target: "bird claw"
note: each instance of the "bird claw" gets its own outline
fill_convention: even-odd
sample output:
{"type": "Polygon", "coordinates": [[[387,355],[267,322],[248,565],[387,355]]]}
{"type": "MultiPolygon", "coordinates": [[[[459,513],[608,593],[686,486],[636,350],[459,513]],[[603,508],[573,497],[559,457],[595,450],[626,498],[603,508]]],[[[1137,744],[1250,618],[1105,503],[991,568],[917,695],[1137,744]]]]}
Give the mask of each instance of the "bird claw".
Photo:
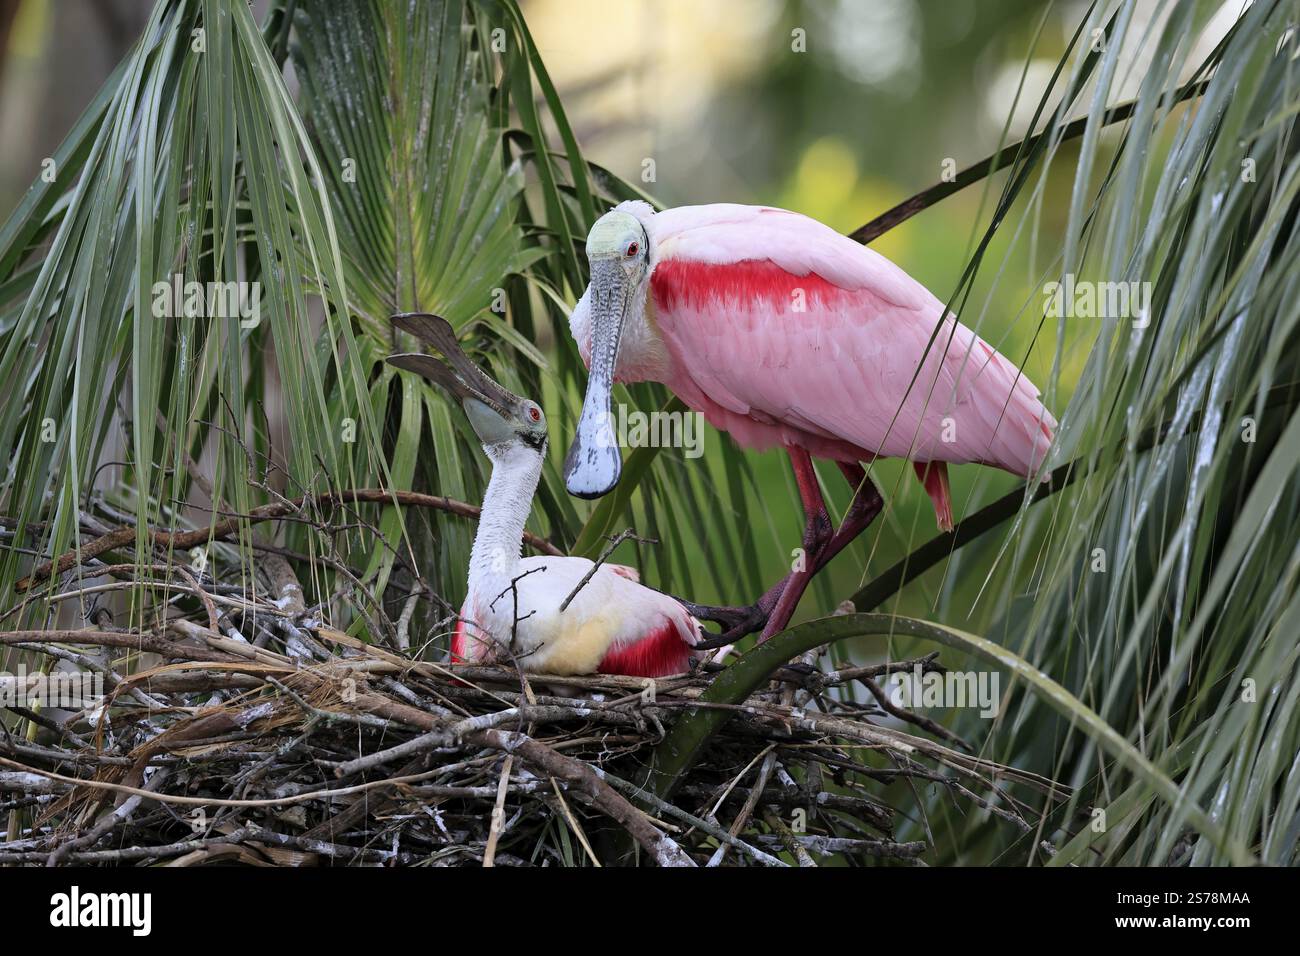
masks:
{"type": "Polygon", "coordinates": [[[768,619],[768,615],[756,606],[748,609],[751,613],[739,616],[730,617],[725,621],[717,622],[732,625],[721,631],[713,631],[701,627],[702,639],[695,644],[694,649],[698,651],[712,650],[734,644],[749,634],[759,631],[764,627],[768,619]]]}
{"type": "Polygon", "coordinates": [[[701,628],[701,637],[692,648],[695,651],[703,651],[716,650],[734,642],[728,637],[726,632],[717,632],[701,628]]]}
{"type": "MultiPolygon", "coordinates": [[[[675,596],[674,600],[678,601],[691,615],[700,620],[721,624],[729,632],[745,627],[756,629],[761,626],[767,615],[757,603],[742,607],[728,606],[716,606],[697,604],[675,596]]],[[[750,631],[741,631],[741,636],[750,631]]]]}

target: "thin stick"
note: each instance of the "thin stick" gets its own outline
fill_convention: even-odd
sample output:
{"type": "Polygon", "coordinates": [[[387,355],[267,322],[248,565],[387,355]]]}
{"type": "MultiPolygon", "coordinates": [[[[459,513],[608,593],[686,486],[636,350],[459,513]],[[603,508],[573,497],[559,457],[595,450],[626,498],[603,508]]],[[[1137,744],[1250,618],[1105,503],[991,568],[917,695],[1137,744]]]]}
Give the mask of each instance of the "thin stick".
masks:
{"type": "Polygon", "coordinates": [[[602,865],[591,847],[584,831],[572,813],[563,795],[558,783],[554,777],[550,777],[550,782],[553,788],[559,805],[570,827],[575,834],[594,867],[601,869],[602,865]]]}
{"type": "Polygon", "coordinates": [[[687,812],[628,781],[606,773],[605,779],[615,787],[630,794],[636,799],[647,803],[666,816],[673,817],[686,823],[723,842],[734,846],[739,850],[754,859],[768,866],[779,867],[789,866],[785,862],[743,842],[721,827],[687,812]]]}
{"type": "Polygon", "coordinates": [[[504,760],[499,780],[493,808],[491,812],[490,827],[483,857],[482,866],[486,868],[494,867],[494,863],[497,845],[504,826],[504,805],[509,783],[510,774],[513,764],[513,755],[507,754],[504,760]]]}
{"type": "MultiPolygon", "coordinates": [[[[413,492],[378,489],[351,489],[300,497],[255,508],[246,515],[233,516],[217,522],[212,527],[186,531],[167,531],[150,528],[146,533],[156,547],[186,550],[237,532],[243,523],[252,524],[293,515],[307,506],[319,507],[352,503],[372,503],[431,508],[474,519],[480,518],[481,508],[455,499],[413,492]]],[[[14,589],[24,591],[41,581],[106,552],[132,544],[136,539],[136,528],[127,526],[92,540],[79,549],[69,551],[35,569],[30,576],[17,582],[14,589]]],[[[526,531],[522,538],[529,546],[548,555],[563,556],[563,551],[548,541],[526,531]]]]}
{"type": "Polygon", "coordinates": [[[643,543],[658,544],[658,540],[638,537],[630,527],[609,540],[612,542],[607,546],[588,572],[583,577],[559,606],[559,612],[564,612],[577,594],[590,580],[605,561],[622,542],[630,538],[643,543]]]}
{"type": "Polygon", "coordinates": [[[269,799],[228,799],[188,796],[158,793],[127,785],[67,776],[39,768],[31,767],[0,756],[0,764],[80,787],[145,797],[163,803],[191,806],[210,807],[273,807],[319,799],[332,798],[363,792],[379,787],[416,782],[434,776],[438,770],[401,777],[397,777],[334,789],[324,789],[269,799]]]}
{"type": "MultiPolygon", "coordinates": [[[[1034,147],[1045,136],[1059,136],[1060,143],[1075,138],[1085,133],[1089,117],[1081,117],[1053,130],[1033,135],[1013,144],[961,171],[950,181],[944,181],[933,185],[903,201],[852,232],[848,237],[864,245],[889,231],[948,196],[1014,163],[1018,156],[1034,147]]],[[[1101,126],[1108,125],[1131,118],[1136,108],[1136,99],[1118,105],[1102,114],[1101,126]]],[[[1178,103],[1202,95],[1208,86],[1209,80],[1191,82],[1177,91],[1174,102],[1178,103]]]]}

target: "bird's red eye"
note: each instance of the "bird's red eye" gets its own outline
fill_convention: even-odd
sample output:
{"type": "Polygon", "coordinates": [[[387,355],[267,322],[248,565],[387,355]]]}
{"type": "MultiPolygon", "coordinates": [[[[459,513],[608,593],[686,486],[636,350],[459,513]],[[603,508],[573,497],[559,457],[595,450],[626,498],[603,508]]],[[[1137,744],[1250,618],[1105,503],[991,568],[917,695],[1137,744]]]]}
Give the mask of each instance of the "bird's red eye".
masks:
{"type": "Polygon", "coordinates": [[[535,406],[529,407],[529,416],[533,422],[538,422],[541,418],[541,413],[539,408],[535,406]]]}
{"type": "Polygon", "coordinates": [[[638,242],[630,242],[626,248],[625,254],[629,258],[636,256],[639,250],[638,242]]]}

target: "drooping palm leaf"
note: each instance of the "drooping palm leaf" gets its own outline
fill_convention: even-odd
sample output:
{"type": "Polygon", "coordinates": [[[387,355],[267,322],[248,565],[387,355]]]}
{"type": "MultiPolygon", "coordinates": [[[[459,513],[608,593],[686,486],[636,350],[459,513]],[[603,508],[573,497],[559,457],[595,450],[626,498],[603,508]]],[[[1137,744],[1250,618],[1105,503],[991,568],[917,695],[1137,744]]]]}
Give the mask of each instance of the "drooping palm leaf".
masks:
{"type": "MultiPolygon", "coordinates": [[[[40,536],[44,554],[63,552],[78,536],[79,514],[98,478],[105,495],[133,511],[139,552],[147,555],[147,527],[172,524],[191,487],[190,451],[211,454],[212,513],[250,508],[249,452],[260,444],[244,415],[260,397],[246,392],[250,372],[272,348],[278,362],[290,439],[287,460],[299,487],[310,491],[370,465],[376,444],[373,416],[359,412],[360,443],[342,444],[328,412],[324,382],[332,375],[352,406],[363,407],[364,377],[342,356],[355,354],[339,248],[317,163],[276,63],[244,4],[212,0],[158,3],[142,37],[65,146],[56,182],[18,209],[4,230],[7,275],[39,269],[30,293],[5,325],[0,364],[16,389],[0,420],[0,447],[15,449],[2,493],[19,532],[48,514],[53,519],[40,536]],[[179,305],[154,289],[179,277],[180,282],[260,281],[262,325],[241,328],[241,314],[169,315],[179,305]],[[323,350],[308,315],[308,298],[321,301],[323,350]],[[315,264],[310,277],[292,267],[296,248],[315,264]],[[218,430],[206,423],[233,411],[218,430]],[[122,458],[119,474],[102,469],[122,458]]],[[[25,559],[12,549],[0,564],[0,593],[9,595],[25,559]]]]}
{"type": "MultiPolygon", "coordinates": [[[[1294,702],[1295,630],[1288,625],[1297,597],[1294,548],[1300,521],[1296,497],[1296,398],[1264,404],[1275,386],[1296,382],[1295,312],[1285,298],[1297,280],[1296,194],[1300,183],[1294,136],[1297,77],[1293,34],[1299,8],[1293,3],[1261,3],[1250,8],[1214,58],[1212,78],[1194,109],[1177,109],[1170,96],[1209,11],[1182,5],[1158,31],[1156,66],[1145,77],[1117,159],[1099,192],[1083,161],[1078,175],[1063,271],[1114,281],[1150,281],[1153,294],[1148,327],[1105,320],[1069,410],[1076,447],[1089,449],[1089,473],[1053,506],[1054,523],[1035,602],[1010,609],[996,629],[1051,674],[1070,677],[1073,691],[1157,762],[1185,752],[1184,740],[1199,740],[1180,782],[1188,804],[1200,806],[1244,846],[1273,849],[1269,862],[1292,862],[1296,849],[1294,830],[1269,810],[1274,800],[1295,804],[1297,782],[1287,782],[1300,724],[1294,702]],[[1138,448],[1137,435],[1163,424],[1161,439],[1150,449],[1138,448]],[[1249,678],[1259,687],[1253,704],[1241,685],[1249,678]]],[[[1106,858],[1147,864],[1182,858],[1223,861],[1222,849],[1186,832],[1186,807],[1158,800],[1136,841],[1126,831],[1096,836],[1106,858]]],[[[1054,762],[1079,783],[1098,773],[1096,748],[1079,741],[1065,745],[1054,762]]],[[[1027,697],[1025,707],[1007,718],[1014,731],[999,745],[1021,754],[1038,747],[1025,732],[1038,706],[1027,697]]],[[[1096,136],[1081,147],[1085,157],[1103,149],[1096,136]]]]}
{"type": "MultiPolygon", "coordinates": [[[[1071,783],[1078,796],[1040,830],[1019,833],[994,814],[962,814],[941,788],[929,797],[915,836],[939,833],[940,861],[1042,860],[1033,832],[1069,843],[1062,860],[1141,863],[1241,861],[1243,852],[1277,864],[1296,861],[1300,784],[1291,772],[1300,737],[1295,686],[1300,514],[1295,286],[1300,165],[1296,157],[1296,3],[1256,3],[1202,64],[1190,55],[1214,7],[1182,4],[1138,34],[1132,3],[1092,9],[1076,37],[1108,24],[1101,46],[1068,53],[1057,74],[1070,80],[1055,119],[1018,154],[989,231],[1015,230],[1040,207],[1049,165],[1062,163],[1061,136],[1081,130],[1067,234],[1049,279],[1068,272],[1090,281],[1149,281],[1153,297],[1147,315],[1072,318],[1092,325],[1091,352],[1058,434],[1057,461],[1079,456],[1035,495],[1016,491],[971,517],[955,538],[929,542],[854,596],[859,610],[917,607],[917,597],[898,589],[950,554],[965,581],[924,600],[937,628],[982,629],[990,641],[1025,661],[1010,707],[992,724],[958,712],[954,729],[982,741],[995,759],[1071,783]],[[1143,42],[1158,51],[1118,137],[1102,136],[1121,53],[1143,42]],[[1064,687],[1087,709],[1064,708],[1036,676],[1040,671],[1064,687]],[[1111,758],[1132,746],[1157,776],[1111,758]],[[1019,222],[1011,215],[1017,189],[1034,189],[1019,222]],[[1081,105],[1088,113],[1081,126],[1064,120],[1081,105]]],[[[717,716],[703,711],[682,719],[656,759],[671,767],[675,747],[717,716]]],[[[774,640],[773,661],[794,654],[797,629],[774,640]]],[[[893,654],[905,650],[912,624],[900,617],[893,654]]],[[[982,265],[986,239],[961,282],[963,290],[982,265]]],[[[963,312],[977,304],[961,289],[953,300],[963,312]]],[[[1070,339],[1062,317],[1055,341],[1070,339]]]]}
{"type": "MultiPolygon", "coordinates": [[[[1295,308],[1287,299],[1296,281],[1296,115],[1295,3],[1254,4],[1201,68],[1189,56],[1212,9],[1181,4],[1145,38],[1125,35],[1132,9],[1121,4],[1101,65],[1103,77],[1126,43],[1154,43],[1157,54],[1118,140],[1100,136],[1109,79],[1092,98],[1074,186],[1067,242],[1054,268],[1090,281],[1150,281],[1149,327],[1122,317],[1061,319],[1057,341],[1066,341],[1066,321],[1096,323],[1092,353],[1062,421],[1058,455],[1079,454],[1069,491],[1023,514],[990,565],[977,563],[984,590],[973,608],[969,592],[941,600],[934,611],[955,624],[986,620],[988,637],[1013,649],[1065,685],[1179,783],[1185,800],[1170,801],[1106,763],[1087,727],[1043,714],[1044,703],[1028,688],[992,729],[966,720],[963,732],[987,735],[998,757],[1080,786],[1080,807],[1114,808],[1122,824],[1093,829],[1093,817],[1063,817],[1075,863],[1085,845],[1107,863],[1226,862],[1223,847],[1188,829],[1188,808],[1200,807],[1236,841],[1271,863],[1294,863],[1297,850],[1294,816],[1300,795],[1289,774],[1300,734],[1294,695],[1297,507],[1295,308]],[[1210,77],[1191,107],[1181,106],[1176,92],[1195,74],[1210,77]]],[[[1007,845],[988,818],[957,820],[942,800],[933,802],[930,824],[952,825],[961,838],[953,860],[997,859],[1007,845]]],[[[901,567],[859,593],[859,608],[875,608],[918,569],[901,567]]],[[[938,551],[928,545],[914,557],[922,569],[938,551]]],[[[974,535],[1005,534],[995,523],[974,535]]]]}

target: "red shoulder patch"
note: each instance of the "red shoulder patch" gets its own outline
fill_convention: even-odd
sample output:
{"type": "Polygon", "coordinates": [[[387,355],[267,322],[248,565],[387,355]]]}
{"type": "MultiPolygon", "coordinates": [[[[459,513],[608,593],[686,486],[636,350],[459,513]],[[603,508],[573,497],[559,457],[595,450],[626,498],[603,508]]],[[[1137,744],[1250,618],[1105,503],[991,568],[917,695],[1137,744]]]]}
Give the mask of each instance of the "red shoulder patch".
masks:
{"type": "Polygon", "coordinates": [[[646,634],[633,643],[609,650],[598,666],[599,673],[647,677],[657,677],[682,673],[687,670],[692,649],[682,638],[673,622],[667,622],[661,627],[646,634]]]}
{"type": "Polygon", "coordinates": [[[833,301],[850,293],[814,273],[801,276],[788,272],[770,260],[747,260],[731,263],[713,263],[668,259],[657,264],[651,276],[651,285],[656,307],[671,311],[678,307],[702,308],[714,301],[743,304],[748,303],[764,310],[786,311],[793,308],[797,289],[804,302],[833,301]]]}

